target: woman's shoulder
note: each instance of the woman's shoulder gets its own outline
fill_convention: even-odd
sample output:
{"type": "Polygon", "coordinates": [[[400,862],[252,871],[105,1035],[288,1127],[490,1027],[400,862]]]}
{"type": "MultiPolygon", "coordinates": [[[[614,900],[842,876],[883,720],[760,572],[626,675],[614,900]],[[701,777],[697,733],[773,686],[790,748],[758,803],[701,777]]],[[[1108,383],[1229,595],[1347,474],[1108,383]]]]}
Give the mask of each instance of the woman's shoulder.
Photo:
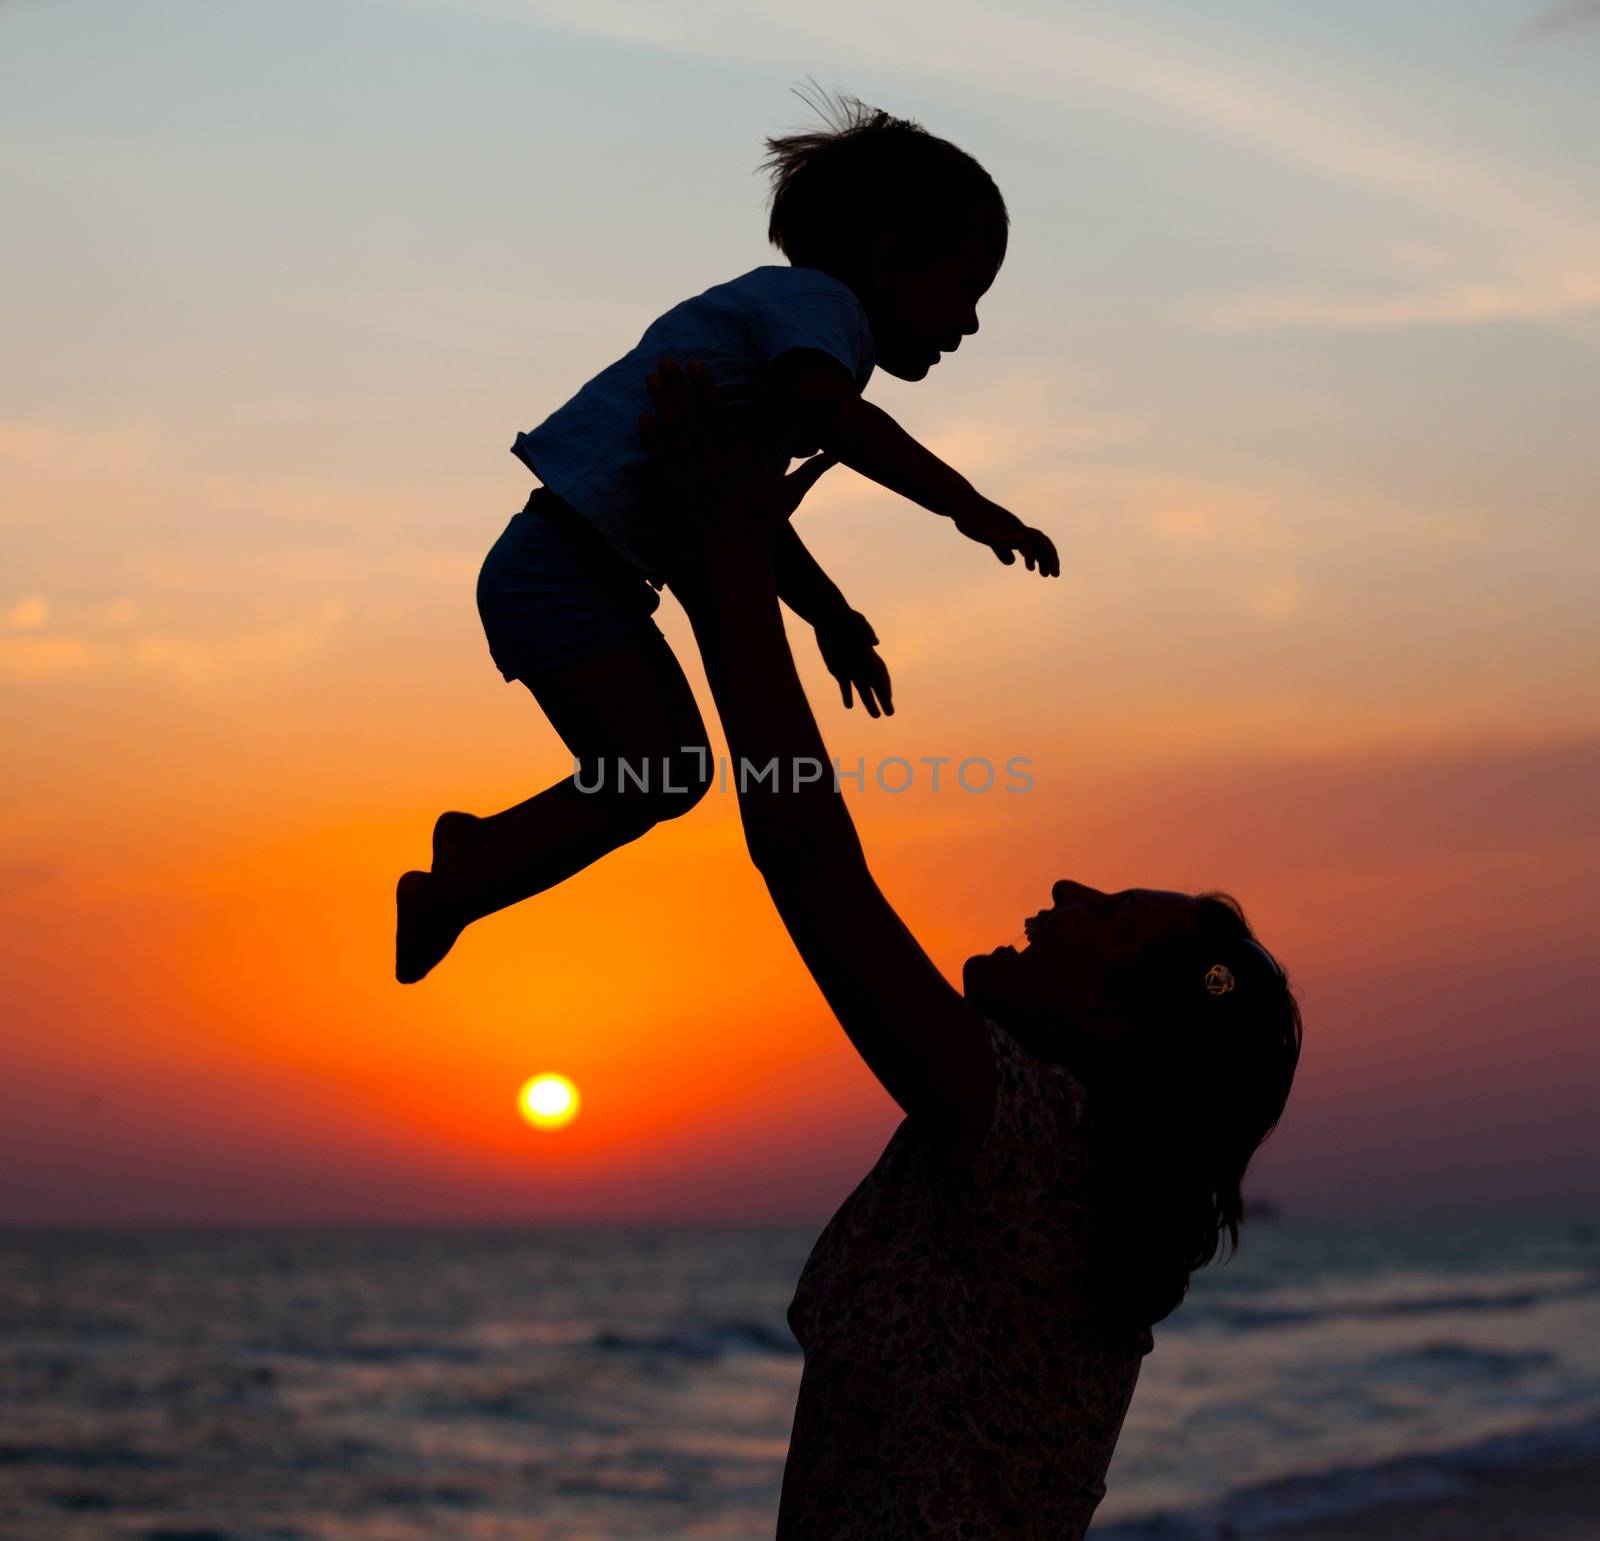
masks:
{"type": "Polygon", "coordinates": [[[1082,1083],[1068,1066],[1045,1055],[993,1020],[984,1018],[996,1066],[997,1082],[1004,1079],[1016,1098],[1041,1104],[1048,1103],[1061,1109],[1076,1123],[1084,1117],[1086,1096],[1082,1083]]]}
{"type": "Polygon", "coordinates": [[[993,1104],[989,1124],[971,1162],[957,1185],[968,1196],[983,1194],[984,1202],[1002,1207],[1008,1197],[1024,1202],[1077,1177],[1083,1168],[1082,1140],[1087,1119],[1086,1095],[1081,1082],[1067,1066],[1047,1059],[997,1023],[984,1018],[995,1065],[993,1104]]]}

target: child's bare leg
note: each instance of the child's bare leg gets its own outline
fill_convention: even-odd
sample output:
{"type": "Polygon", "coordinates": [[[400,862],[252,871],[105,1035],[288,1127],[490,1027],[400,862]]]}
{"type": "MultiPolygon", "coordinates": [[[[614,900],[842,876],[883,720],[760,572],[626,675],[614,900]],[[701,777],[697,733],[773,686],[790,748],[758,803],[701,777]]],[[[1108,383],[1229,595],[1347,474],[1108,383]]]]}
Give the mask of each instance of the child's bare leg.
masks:
{"type": "Polygon", "coordinates": [[[421,978],[445,955],[468,923],[551,887],[666,818],[679,816],[699,801],[709,783],[709,752],[699,711],[676,659],[659,635],[652,632],[564,668],[547,672],[526,682],[582,769],[583,792],[571,777],[504,811],[481,820],[465,814],[443,815],[435,831],[435,871],[405,873],[397,890],[396,977],[407,984],[421,978]],[[619,761],[648,774],[645,788],[618,774],[619,761]]]}

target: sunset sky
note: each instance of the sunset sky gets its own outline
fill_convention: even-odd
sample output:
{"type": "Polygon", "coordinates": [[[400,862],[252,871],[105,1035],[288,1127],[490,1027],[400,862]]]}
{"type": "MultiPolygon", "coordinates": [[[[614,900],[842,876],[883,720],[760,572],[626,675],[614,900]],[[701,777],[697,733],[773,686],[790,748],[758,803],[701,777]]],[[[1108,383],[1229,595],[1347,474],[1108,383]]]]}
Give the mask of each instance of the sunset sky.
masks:
{"type": "MultiPolygon", "coordinates": [[[[790,627],[826,740],[838,756],[1030,758],[1031,793],[847,792],[878,879],[942,968],[1016,937],[1054,880],[1233,891],[1301,989],[1308,1041],[1294,1103],[1252,1186],[1301,1211],[1591,1210],[1600,1200],[1600,816],[1600,198],[1600,5],[1515,0],[875,1],[706,0],[0,0],[0,338],[0,711],[0,1221],[825,1217],[866,1170],[899,1117],[827,1014],[748,865],[731,794],[474,930],[420,987],[392,982],[392,889],[446,806],[491,812],[563,776],[571,761],[524,691],[492,668],[472,599],[478,563],[533,483],[507,449],[680,299],[767,262],[761,138],[813,120],[791,88],[810,79],[920,121],[984,162],[1012,210],[1011,250],[970,341],[918,386],[877,375],[867,396],[1062,549],[1059,584],[1003,568],[931,515],[839,469],[800,514],[810,547],[881,634],[900,710],[882,723],[842,709],[803,624],[790,627]],[[542,1070],[572,1077],[583,1111],[558,1133],[523,1124],[517,1092],[542,1070]]],[[[685,621],[668,599],[661,620],[711,713],[685,621]]]]}

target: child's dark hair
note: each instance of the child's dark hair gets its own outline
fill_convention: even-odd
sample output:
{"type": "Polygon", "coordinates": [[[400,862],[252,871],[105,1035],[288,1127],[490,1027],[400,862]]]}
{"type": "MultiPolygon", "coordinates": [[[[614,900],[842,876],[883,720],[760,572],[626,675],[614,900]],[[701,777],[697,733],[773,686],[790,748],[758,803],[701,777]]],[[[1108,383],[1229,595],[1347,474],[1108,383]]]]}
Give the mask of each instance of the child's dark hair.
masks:
{"type": "Polygon", "coordinates": [[[890,236],[892,260],[910,267],[948,255],[968,236],[980,237],[997,271],[1005,254],[1010,218],[996,182],[972,156],[911,120],[898,118],[842,93],[831,101],[821,89],[822,105],[801,94],[825,120],[826,128],[766,139],[768,154],[760,167],[771,174],[769,239],[795,265],[821,268],[838,276],[850,275],[862,265],[876,236],[890,236]]]}

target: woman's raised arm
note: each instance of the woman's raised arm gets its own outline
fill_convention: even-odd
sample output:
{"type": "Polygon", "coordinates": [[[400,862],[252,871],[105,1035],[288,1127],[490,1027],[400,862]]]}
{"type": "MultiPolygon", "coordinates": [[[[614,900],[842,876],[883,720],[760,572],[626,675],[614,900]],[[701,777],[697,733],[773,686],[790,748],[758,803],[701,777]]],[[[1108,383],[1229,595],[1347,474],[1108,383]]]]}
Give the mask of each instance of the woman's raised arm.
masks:
{"type": "Polygon", "coordinates": [[[699,559],[673,586],[689,614],[730,749],[748,848],[804,961],[853,1044],[892,1097],[923,1130],[948,1173],[963,1172],[988,1128],[993,1103],[994,1067],[986,1024],[933,965],[873,880],[798,675],[783,627],[770,556],[772,534],[830,462],[820,457],[785,478],[768,471],[727,428],[713,381],[693,360],[687,376],[666,358],[648,381],[657,413],[640,420],[663,488],[699,536],[699,559]]]}

